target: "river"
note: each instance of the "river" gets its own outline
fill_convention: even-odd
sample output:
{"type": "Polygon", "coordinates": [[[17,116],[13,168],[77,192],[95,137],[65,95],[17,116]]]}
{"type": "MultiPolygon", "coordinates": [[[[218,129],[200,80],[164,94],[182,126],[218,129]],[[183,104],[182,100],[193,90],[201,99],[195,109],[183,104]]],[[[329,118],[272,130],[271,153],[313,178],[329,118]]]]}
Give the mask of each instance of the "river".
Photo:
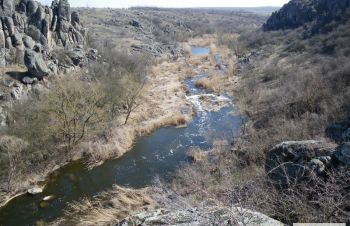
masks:
{"type": "MultiPolygon", "coordinates": [[[[0,226],[9,226],[34,225],[40,221],[49,222],[63,215],[68,202],[78,201],[85,197],[91,198],[106,190],[112,188],[113,184],[134,188],[140,188],[151,185],[155,176],[159,176],[165,179],[170,179],[172,173],[184,163],[189,162],[188,150],[193,147],[199,147],[205,150],[211,149],[213,140],[225,138],[232,142],[232,133],[239,133],[242,119],[235,112],[234,105],[230,102],[231,98],[208,93],[204,90],[196,88],[194,84],[197,78],[208,76],[204,73],[198,76],[185,81],[189,91],[187,98],[193,103],[197,113],[191,122],[184,128],[167,127],[159,129],[149,136],[139,137],[131,150],[118,159],[107,161],[103,164],[90,170],[86,168],[81,161],[74,162],[58,170],[51,175],[42,194],[31,196],[26,194],[16,197],[5,206],[0,209],[0,226]],[[228,102],[220,111],[206,111],[203,107],[201,101],[202,97],[228,102]],[[52,201],[42,201],[45,196],[53,196],[52,201]]],[[[209,54],[209,49],[201,47],[192,47],[192,55],[198,55],[209,54]]]]}

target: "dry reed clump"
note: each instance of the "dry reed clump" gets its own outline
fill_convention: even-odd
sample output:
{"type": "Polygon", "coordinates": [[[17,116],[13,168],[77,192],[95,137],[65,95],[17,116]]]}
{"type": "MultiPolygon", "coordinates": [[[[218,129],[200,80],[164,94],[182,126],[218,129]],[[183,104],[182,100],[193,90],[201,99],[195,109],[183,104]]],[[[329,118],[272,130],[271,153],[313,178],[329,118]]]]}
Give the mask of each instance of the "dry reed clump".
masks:
{"type": "Polygon", "coordinates": [[[66,211],[64,216],[51,224],[56,226],[61,225],[75,225],[79,226],[112,225],[117,223],[121,220],[125,218],[130,214],[134,212],[139,212],[155,208],[158,205],[148,196],[148,188],[136,190],[115,186],[111,191],[105,192],[91,200],[92,199],[85,199],[79,202],[71,203],[66,211]]]}
{"type": "Polygon", "coordinates": [[[212,81],[208,78],[203,78],[205,79],[200,79],[195,82],[195,86],[198,88],[203,88],[209,90],[214,90],[214,85],[216,85],[212,83],[212,81]]]}
{"type": "Polygon", "coordinates": [[[164,117],[157,120],[151,121],[150,123],[146,123],[146,125],[141,126],[137,131],[138,134],[141,135],[147,135],[151,133],[157,129],[162,127],[169,126],[182,126],[186,125],[186,124],[189,119],[188,119],[183,115],[179,114],[175,114],[175,115],[164,117]]]}
{"type": "Polygon", "coordinates": [[[182,71],[184,78],[191,78],[195,76],[196,74],[193,69],[194,68],[192,68],[188,66],[186,66],[186,67],[182,69],[182,71]]]}
{"type": "Polygon", "coordinates": [[[98,138],[89,142],[85,142],[80,145],[79,148],[84,151],[83,155],[88,161],[91,167],[100,164],[107,159],[113,158],[117,158],[121,156],[131,148],[136,137],[137,133],[133,125],[124,125],[122,126],[117,126],[113,128],[101,138],[98,138]]]}
{"type": "Polygon", "coordinates": [[[208,156],[208,152],[202,150],[198,148],[194,148],[192,149],[188,152],[188,156],[189,156],[192,162],[200,162],[206,160],[207,156],[208,156]]]}
{"type": "Polygon", "coordinates": [[[195,86],[198,88],[203,88],[207,90],[217,92],[215,93],[220,93],[226,91],[230,91],[230,93],[236,84],[234,80],[230,80],[230,79],[226,74],[222,74],[216,73],[206,78],[200,79],[195,82],[195,86]]]}
{"type": "Polygon", "coordinates": [[[210,45],[213,41],[214,40],[212,35],[211,35],[205,34],[207,35],[204,35],[200,37],[193,38],[189,40],[188,41],[189,45],[192,46],[210,46],[210,45]]]}
{"type": "Polygon", "coordinates": [[[202,63],[201,59],[197,57],[193,58],[195,57],[191,58],[187,60],[188,64],[189,64],[194,67],[197,67],[201,65],[202,63]]]}

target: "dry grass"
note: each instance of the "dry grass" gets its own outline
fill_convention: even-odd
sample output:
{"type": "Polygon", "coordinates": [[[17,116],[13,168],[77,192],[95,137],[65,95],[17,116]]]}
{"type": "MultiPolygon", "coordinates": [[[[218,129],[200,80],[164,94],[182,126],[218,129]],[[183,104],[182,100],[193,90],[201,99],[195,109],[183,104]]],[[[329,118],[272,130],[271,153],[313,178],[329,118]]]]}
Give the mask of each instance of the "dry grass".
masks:
{"type": "Polygon", "coordinates": [[[202,88],[210,90],[215,90],[213,89],[213,85],[214,85],[210,79],[206,78],[205,79],[201,79],[196,81],[195,84],[196,87],[198,88],[202,88]]]}
{"type": "MultiPolygon", "coordinates": [[[[348,56],[343,55],[344,48],[331,56],[319,53],[324,45],[321,39],[332,40],[334,45],[342,45],[343,40],[337,40],[343,31],[329,33],[325,38],[322,34],[309,39],[303,40],[299,37],[300,31],[291,31],[287,34],[271,33],[256,34],[258,39],[262,39],[261,56],[253,58],[252,62],[240,75],[241,81],[235,95],[238,100],[237,104],[240,110],[250,118],[246,131],[245,142],[247,151],[251,156],[259,161],[263,160],[264,153],[275,144],[287,140],[323,139],[326,126],[335,121],[342,121],[350,111],[348,100],[350,96],[349,81],[344,77],[349,75],[348,56]],[[301,45],[305,46],[301,49],[291,50],[301,45]]],[[[255,46],[258,40],[251,40],[251,45],[255,46]]],[[[246,42],[248,35],[242,38],[242,42],[246,42]]]]}
{"type": "Polygon", "coordinates": [[[188,156],[191,158],[192,162],[198,162],[205,161],[208,155],[208,152],[202,150],[198,148],[194,148],[189,151],[188,156]]]}
{"type": "Polygon", "coordinates": [[[206,78],[200,79],[195,82],[195,86],[199,88],[203,88],[210,91],[214,91],[216,93],[221,93],[230,92],[235,88],[238,83],[237,78],[233,77],[230,77],[225,74],[221,74],[213,72],[212,73],[210,77],[206,78]]]}
{"type": "Polygon", "coordinates": [[[153,132],[157,129],[161,127],[172,126],[176,126],[174,127],[181,126],[185,126],[188,120],[189,119],[186,119],[184,115],[179,114],[169,117],[165,117],[158,120],[158,121],[148,125],[139,129],[137,132],[140,136],[145,135],[147,135],[153,132]]]}
{"type": "Polygon", "coordinates": [[[156,207],[156,203],[149,197],[147,188],[138,190],[129,189],[116,186],[113,189],[100,195],[92,200],[88,199],[85,199],[79,202],[73,203],[70,204],[63,218],[56,221],[51,225],[74,225],[83,226],[112,225],[118,223],[118,221],[123,219],[133,212],[140,212],[146,210],[152,209],[156,207]]]}

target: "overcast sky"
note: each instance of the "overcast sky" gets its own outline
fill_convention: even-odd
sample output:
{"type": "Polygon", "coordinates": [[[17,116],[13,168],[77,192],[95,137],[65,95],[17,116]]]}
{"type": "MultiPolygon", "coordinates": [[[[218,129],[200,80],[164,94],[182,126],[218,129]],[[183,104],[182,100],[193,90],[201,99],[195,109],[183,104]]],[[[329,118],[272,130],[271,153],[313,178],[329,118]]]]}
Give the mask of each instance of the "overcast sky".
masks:
{"type": "MultiPolygon", "coordinates": [[[[93,7],[101,7],[122,8],[126,8],[132,6],[146,6],[169,7],[205,7],[245,7],[268,6],[281,6],[289,0],[69,0],[72,7],[86,6],[93,7]]],[[[45,4],[51,3],[51,0],[39,0],[45,4]]]]}

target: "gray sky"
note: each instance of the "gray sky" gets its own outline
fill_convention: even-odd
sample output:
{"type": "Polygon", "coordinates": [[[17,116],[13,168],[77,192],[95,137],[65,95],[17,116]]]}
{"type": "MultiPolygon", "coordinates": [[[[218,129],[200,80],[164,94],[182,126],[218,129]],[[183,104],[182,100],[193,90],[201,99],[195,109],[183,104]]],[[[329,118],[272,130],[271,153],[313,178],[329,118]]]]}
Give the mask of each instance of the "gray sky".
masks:
{"type": "MultiPolygon", "coordinates": [[[[99,7],[124,8],[132,6],[146,6],[169,7],[216,7],[244,7],[267,6],[281,6],[289,1],[287,0],[69,0],[71,6],[76,7],[80,6],[99,7]]],[[[51,3],[51,0],[41,0],[39,1],[45,4],[51,3]]]]}

